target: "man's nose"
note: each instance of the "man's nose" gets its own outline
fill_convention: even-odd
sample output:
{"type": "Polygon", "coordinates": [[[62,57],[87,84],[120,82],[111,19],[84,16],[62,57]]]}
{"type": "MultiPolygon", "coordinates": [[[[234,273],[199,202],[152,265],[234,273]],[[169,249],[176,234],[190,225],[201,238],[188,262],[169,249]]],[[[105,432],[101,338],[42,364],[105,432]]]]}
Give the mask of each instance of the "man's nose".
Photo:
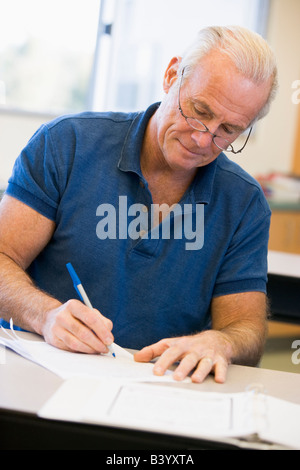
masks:
{"type": "Polygon", "coordinates": [[[211,146],[213,137],[214,137],[213,134],[208,131],[202,132],[195,130],[192,134],[191,136],[193,141],[201,148],[211,147],[209,146],[211,146]]]}

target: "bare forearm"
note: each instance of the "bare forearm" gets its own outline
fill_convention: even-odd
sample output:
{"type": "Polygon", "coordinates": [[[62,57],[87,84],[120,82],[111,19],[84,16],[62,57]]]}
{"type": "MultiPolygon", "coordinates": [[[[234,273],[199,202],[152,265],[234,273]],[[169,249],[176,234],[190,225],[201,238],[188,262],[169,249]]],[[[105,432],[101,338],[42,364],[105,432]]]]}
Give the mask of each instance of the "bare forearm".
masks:
{"type": "Polygon", "coordinates": [[[33,331],[42,335],[42,328],[45,313],[50,310],[58,307],[62,304],[55,299],[40,290],[35,286],[30,278],[21,267],[4,253],[0,253],[0,307],[1,317],[8,321],[12,318],[15,325],[17,325],[29,331],[33,331]]]}
{"type": "Polygon", "coordinates": [[[244,294],[234,295],[225,297],[221,300],[219,305],[214,305],[216,311],[214,315],[213,328],[223,333],[231,345],[231,362],[233,363],[254,366],[258,363],[263,352],[264,347],[267,334],[267,324],[268,308],[267,299],[265,295],[261,293],[246,293],[244,294]]]}
{"type": "Polygon", "coordinates": [[[260,359],[264,348],[267,331],[266,324],[263,324],[258,328],[256,324],[255,326],[250,322],[244,321],[246,322],[238,322],[219,331],[224,334],[226,338],[231,345],[231,352],[232,350],[230,361],[232,363],[251,366],[256,366],[260,359]]]}
{"type": "Polygon", "coordinates": [[[55,230],[55,223],[19,201],[5,195],[0,205],[0,316],[8,321],[12,318],[15,324],[27,330],[36,332],[45,338],[45,341],[54,346],[71,351],[90,353],[99,353],[108,352],[107,346],[113,342],[112,327],[112,322],[95,309],[90,309],[77,299],[70,299],[63,304],[37,288],[26,274],[25,270],[47,245],[51,239],[55,230]]]}
{"type": "Polygon", "coordinates": [[[111,321],[102,316],[99,311],[87,307],[81,302],[77,300],[71,300],[63,304],[37,288],[21,267],[6,255],[0,253],[0,306],[1,316],[8,321],[12,318],[15,324],[24,329],[35,332],[44,337],[47,343],[62,349],[87,353],[108,353],[107,345],[113,343],[112,326],[111,321]]]}

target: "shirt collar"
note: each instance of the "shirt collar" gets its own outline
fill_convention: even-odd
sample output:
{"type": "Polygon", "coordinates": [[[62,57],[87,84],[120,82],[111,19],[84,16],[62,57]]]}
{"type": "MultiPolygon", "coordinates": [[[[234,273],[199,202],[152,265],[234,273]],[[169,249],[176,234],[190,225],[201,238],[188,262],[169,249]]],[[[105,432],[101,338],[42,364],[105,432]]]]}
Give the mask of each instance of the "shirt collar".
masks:
{"type": "Polygon", "coordinates": [[[123,146],[121,151],[121,155],[120,159],[118,163],[118,168],[122,171],[129,171],[134,172],[138,174],[140,178],[144,179],[141,171],[140,164],[140,157],[145,131],[149,121],[152,116],[159,107],[160,103],[155,103],[150,106],[145,112],[138,113],[133,120],[129,129],[123,146]]]}
{"type": "Polygon", "coordinates": [[[217,161],[220,156],[220,154],[216,160],[204,166],[199,168],[195,178],[192,184],[190,189],[193,194],[194,200],[196,203],[200,203],[209,204],[212,194],[217,166],[217,161]]]}

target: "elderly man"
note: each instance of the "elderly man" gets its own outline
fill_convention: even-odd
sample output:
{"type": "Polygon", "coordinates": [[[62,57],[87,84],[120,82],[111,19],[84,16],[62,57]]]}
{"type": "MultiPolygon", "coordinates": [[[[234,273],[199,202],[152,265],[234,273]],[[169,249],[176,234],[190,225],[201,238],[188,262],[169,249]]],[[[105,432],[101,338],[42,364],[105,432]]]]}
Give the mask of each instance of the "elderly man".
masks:
{"type": "Polygon", "coordinates": [[[229,363],[256,365],[263,350],[266,327],[267,248],[270,211],[257,182],[226,156],[222,151],[239,153],[247,143],[253,123],[265,115],[275,94],[277,79],[276,65],[269,47],[261,37],[245,29],[212,27],[200,31],[197,40],[182,58],[176,57],[171,60],[163,79],[164,99],[141,113],[87,113],[59,118],[41,127],[28,143],[17,160],[0,208],[0,305],[3,324],[11,318],[18,327],[43,335],[46,341],[59,348],[88,353],[104,353],[114,339],[121,346],[140,350],[135,355],[136,361],[149,361],[158,357],[153,371],[160,376],[175,362],[174,378],[179,381],[190,374],[193,381],[200,382],[212,371],[217,382],[224,382],[229,363]],[[66,269],[67,262],[72,262],[95,308],[91,309],[74,297],[73,286],[66,269]],[[168,221],[168,237],[161,234],[168,221]]]}

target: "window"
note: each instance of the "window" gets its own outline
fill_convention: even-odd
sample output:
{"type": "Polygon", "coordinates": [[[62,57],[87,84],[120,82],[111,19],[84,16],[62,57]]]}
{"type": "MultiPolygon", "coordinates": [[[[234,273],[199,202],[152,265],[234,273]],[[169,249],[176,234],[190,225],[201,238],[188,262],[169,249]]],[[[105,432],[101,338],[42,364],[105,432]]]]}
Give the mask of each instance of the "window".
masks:
{"type": "Polygon", "coordinates": [[[97,35],[99,8],[100,0],[0,0],[0,105],[11,108],[57,113],[80,110],[88,106],[90,81],[97,35]]]}
{"type": "Polygon", "coordinates": [[[0,0],[0,108],[35,111],[57,114],[87,110],[133,110],[145,108],[148,104],[161,98],[163,73],[173,55],[180,55],[201,28],[210,24],[239,24],[261,31],[266,15],[267,0],[83,0],[0,0]]]}
{"type": "Polygon", "coordinates": [[[239,24],[247,27],[264,35],[264,30],[268,13],[268,0],[114,0],[106,0],[106,8],[103,8],[103,22],[108,24],[112,23],[112,32],[110,44],[106,34],[103,38],[103,55],[108,58],[106,63],[100,64],[99,75],[100,79],[95,81],[94,98],[93,103],[94,109],[101,109],[126,111],[144,109],[152,102],[161,100],[162,94],[162,81],[165,70],[171,58],[182,54],[187,46],[194,40],[197,33],[203,27],[214,24],[223,25],[239,24]]]}

